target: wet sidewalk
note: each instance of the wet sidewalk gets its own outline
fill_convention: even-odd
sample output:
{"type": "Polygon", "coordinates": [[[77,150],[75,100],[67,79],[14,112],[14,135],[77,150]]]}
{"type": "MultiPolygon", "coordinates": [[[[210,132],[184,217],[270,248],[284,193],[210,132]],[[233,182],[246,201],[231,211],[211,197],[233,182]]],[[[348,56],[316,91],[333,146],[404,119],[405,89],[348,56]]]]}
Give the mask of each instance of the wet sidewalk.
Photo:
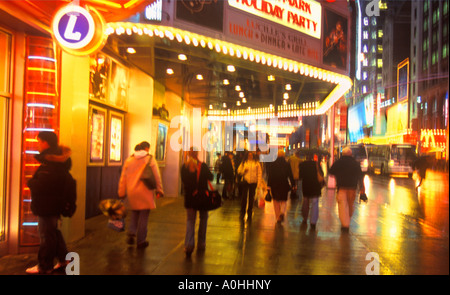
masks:
{"type": "MultiPolygon", "coordinates": [[[[444,229],[405,214],[386,204],[377,194],[378,186],[385,186],[374,181],[369,189],[369,196],[375,197],[366,204],[356,204],[349,235],[341,233],[334,189],[324,189],[319,205],[319,219],[316,230],[311,230],[309,223],[304,223],[301,214],[301,202],[297,200],[288,201],[286,219],[281,225],[275,222],[272,203],[266,203],[265,208],[254,208],[252,223],[239,221],[240,200],[225,200],[222,208],[209,213],[206,251],[194,253],[189,260],[184,256],[184,242],[186,213],[183,204],[183,198],[162,198],[157,201],[157,209],[150,213],[148,232],[149,247],[142,249],[127,245],[125,232],[119,233],[107,228],[107,219],[103,215],[86,220],[86,236],[78,242],[68,245],[70,251],[78,253],[80,260],[80,274],[85,275],[344,275],[364,275],[376,269],[367,265],[379,262],[379,275],[419,275],[428,274],[449,275],[448,223],[444,229]]],[[[36,254],[10,255],[0,258],[0,274],[23,275],[26,268],[36,264],[36,254]]],[[[447,220],[448,216],[448,183],[446,196],[438,195],[445,199],[438,202],[447,202],[447,220]]],[[[422,191],[422,198],[432,198],[422,191]]]]}

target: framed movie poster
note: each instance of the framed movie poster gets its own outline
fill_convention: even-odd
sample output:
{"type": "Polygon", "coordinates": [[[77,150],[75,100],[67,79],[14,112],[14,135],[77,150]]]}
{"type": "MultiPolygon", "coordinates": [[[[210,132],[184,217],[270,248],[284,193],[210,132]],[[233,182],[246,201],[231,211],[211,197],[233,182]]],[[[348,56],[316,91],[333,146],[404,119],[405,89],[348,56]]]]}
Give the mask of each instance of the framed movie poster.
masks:
{"type": "Polygon", "coordinates": [[[111,166],[118,165],[122,165],[123,141],[123,131],[124,115],[118,112],[110,111],[109,114],[109,138],[108,161],[108,165],[111,166]]]}
{"type": "Polygon", "coordinates": [[[190,22],[200,26],[215,30],[221,32],[223,31],[223,25],[224,3],[226,1],[218,0],[195,1],[189,0],[176,0],[176,17],[177,19],[190,22]]]}
{"type": "Polygon", "coordinates": [[[89,142],[88,150],[89,152],[88,165],[95,166],[100,166],[104,165],[105,161],[104,153],[105,149],[106,130],[107,110],[90,104],[89,111],[89,137],[88,144],[89,142]]]}
{"type": "Polygon", "coordinates": [[[323,32],[323,64],[339,69],[343,70],[347,70],[347,55],[348,33],[348,27],[347,18],[329,10],[325,9],[324,11],[323,32]]]}
{"type": "Polygon", "coordinates": [[[114,61],[113,61],[111,65],[111,70],[108,89],[108,104],[122,110],[127,110],[128,94],[128,69],[125,67],[114,61]]]}
{"type": "Polygon", "coordinates": [[[164,161],[165,159],[167,139],[168,125],[166,125],[162,123],[158,123],[157,136],[156,143],[155,147],[156,147],[155,153],[155,157],[157,161],[164,161]]]}
{"type": "Polygon", "coordinates": [[[108,95],[108,86],[110,73],[111,63],[111,59],[108,57],[100,53],[90,57],[90,81],[89,98],[103,103],[107,103],[106,102],[108,95]]]}

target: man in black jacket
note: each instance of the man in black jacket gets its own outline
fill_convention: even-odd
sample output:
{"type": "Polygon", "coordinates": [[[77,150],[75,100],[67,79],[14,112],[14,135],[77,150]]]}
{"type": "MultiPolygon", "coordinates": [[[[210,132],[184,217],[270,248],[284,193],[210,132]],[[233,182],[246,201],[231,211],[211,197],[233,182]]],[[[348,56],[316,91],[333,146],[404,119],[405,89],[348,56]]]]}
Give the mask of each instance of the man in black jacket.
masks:
{"type": "Polygon", "coordinates": [[[302,210],[303,222],[305,225],[309,215],[310,208],[311,206],[311,212],[310,223],[311,229],[315,230],[316,224],[318,220],[319,214],[319,198],[321,195],[321,191],[323,184],[319,182],[318,177],[318,173],[323,176],[324,174],[322,169],[317,161],[314,161],[312,155],[308,155],[307,160],[299,164],[299,178],[302,182],[302,191],[303,195],[302,210]]]}
{"type": "Polygon", "coordinates": [[[356,196],[356,191],[358,184],[360,189],[361,194],[365,193],[365,189],[363,179],[363,174],[360,165],[352,156],[352,152],[350,148],[344,148],[342,152],[341,158],[336,161],[329,170],[329,174],[335,175],[338,193],[336,197],[338,206],[342,232],[348,233],[351,219],[354,209],[354,203],[356,196]]]}
{"type": "Polygon", "coordinates": [[[70,149],[65,147],[59,147],[56,133],[44,131],[39,133],[37,137],[39,154],[35,156],[36,160],[41,163],[33,176],[28,182],[32,197],[31,208],[34,215],[38,216],[40,242],[40,246],[38,254],[38,265],[27,269],[26,272],[30,274],[46,274],[50,273],[55,269],[53,264],[55,257],[59,262],[55,268],[62,268],[66,263],[65,257],[68,252],[62,234],[58,228],[58,221],[63,210],[65,203],[63,196],[65,181],[65,177],[71,167],[70,149]]]}

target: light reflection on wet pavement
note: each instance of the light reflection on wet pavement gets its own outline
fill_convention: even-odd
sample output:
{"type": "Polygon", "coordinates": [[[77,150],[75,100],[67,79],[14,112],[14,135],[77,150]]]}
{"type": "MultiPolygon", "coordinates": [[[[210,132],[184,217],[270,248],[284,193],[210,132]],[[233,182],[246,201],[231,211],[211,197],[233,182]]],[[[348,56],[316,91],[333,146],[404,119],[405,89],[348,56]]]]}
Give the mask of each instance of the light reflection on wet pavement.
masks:
{"type": "MultiPolygon", "coordinates": [[[[69,250],[79,253],[81,264],[81,274],[107,274],[205,275],[332,275],[349,274],[362,275],[367,274],[367,266],[372,261],[368,255],[376,254],[379,258],[379,275],[398,275],[449,274],[449,245],[448,174],[430,171],[421,188],[416,193],[413,179],[390,178],[378,176],[366,176],[365,181],[369,203],[355,204],[355,211],[350,228],[350,234],[341,234],[334,189],[324,189],[319,204],[319,220],[315,231],[302,221],[300,200],[288,200],[286,220],[280,225],[275,222],[272,203],[267,203],[263,209],[255,207],[252,223],[239,221],[240,200],[225,200],[223,207],[209,214],[206,252],[194,252],[190,260],[184,257],[185,212],[182,198],[164,198],[157,201],[157,209],[150,213],[148,235],[149,247],[145,249],[136,249],[125,244],[126,234],[114,232],[106,227],[106,220],[102,215],[86,220],[86,237],[77,242],[69,244],[69,250]]],[[[0,258],[0,274],[24,274],[25,268],[36,264],[36,254],[10,255],[0,258]]]]}

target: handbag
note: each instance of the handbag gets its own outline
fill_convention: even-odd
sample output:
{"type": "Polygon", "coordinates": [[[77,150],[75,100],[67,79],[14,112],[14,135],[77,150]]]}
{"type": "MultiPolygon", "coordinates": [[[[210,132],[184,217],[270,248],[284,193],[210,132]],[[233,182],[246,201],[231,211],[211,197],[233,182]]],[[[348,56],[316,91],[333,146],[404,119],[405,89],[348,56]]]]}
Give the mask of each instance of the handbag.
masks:
{"type": "Polygon", "coordinates": [[[151,154],[150,156],[149,154],[150,158],[148,162],[144,168],[142,173],[140,179],[146,186],[148,189],[152,190],[156,189],[156,180],[152,169],[150,165],[152,158],[151,154]]]}
{"type": "Polygon", "coordinates": [[[209,187],[210,188],[203,191],[197,191],[193,194],[192,199],[192,207],[196,210],[209,211],[217,209],[222,206],[222,201],[220,193],[216,190],[215,191],[210,181],[208,181],[209,187]]]}
{"type": "Polygon", "coordinates": [[[318,162],[314,162],[316,163],[317,174],[317,178],[319,183],[322,189],[323,186],[324,188],[325,183],[324,178],[321,174],[319,169],[318,162]]]}
{"type": "Polygon", "coordinates": [[[268,190],[265,197],[265,201],[267,202],[271,202],[272,200],[272,195],[270,190],[268,190]]]}
{"type": "MultiPolygon", "coordinates": [[[[210,181],[208,180],[208,184],[209,188],[201,191],[197,190],[193,195],[192,201],[192,205],[193,209],[205,211],[209,211],[217,209],[221,207],[222,201],[220,193],[214,189],[210,181]]],[[[197,183],[198,183],[201,171],[201,163],[199,161],[197,171],[197,183]]]]}

